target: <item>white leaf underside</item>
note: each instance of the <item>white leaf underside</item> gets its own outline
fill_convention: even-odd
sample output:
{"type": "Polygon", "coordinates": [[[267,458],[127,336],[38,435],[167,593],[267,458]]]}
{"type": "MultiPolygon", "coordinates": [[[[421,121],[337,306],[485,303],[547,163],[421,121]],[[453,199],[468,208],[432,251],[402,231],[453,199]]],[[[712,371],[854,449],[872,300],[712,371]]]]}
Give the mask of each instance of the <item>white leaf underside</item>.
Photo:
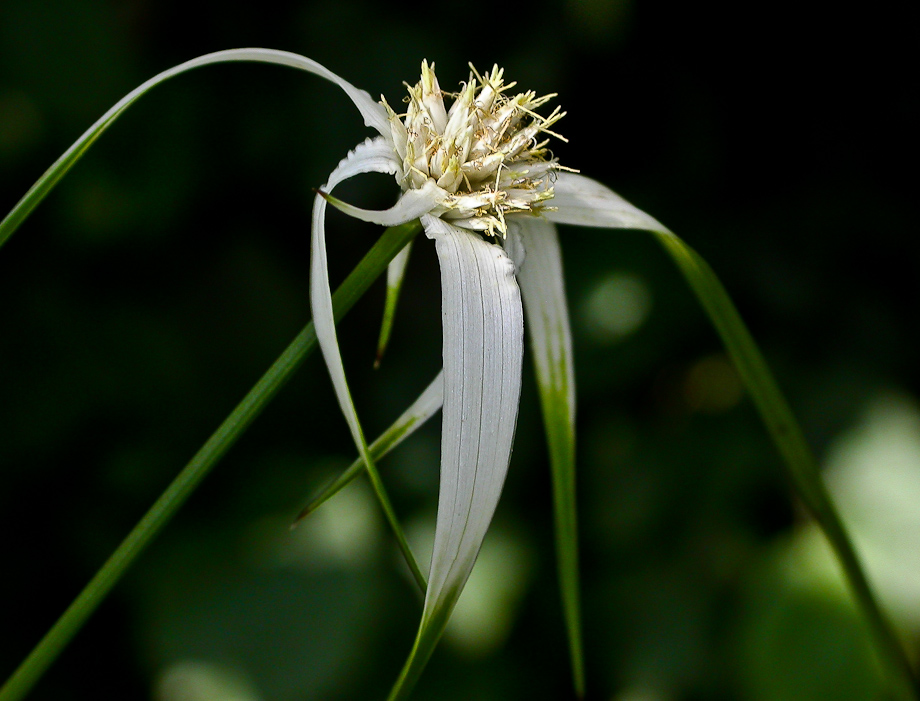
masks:
{"type": "MultiPolygon", "coordinates": [[[[421,189],[412,189],[404,192],[394,206],[385,210],[369,210],[356,207],[331,196],[327,197],[328,202],[346,214],[360,220],[385,226],[395,226],[418,218],[435,208],[444,193],[433,180],[427,180],[421,189]]],[[[323,190],[324,196],[329,194],[323,190]]]]}
{"type": "Polygon", "coordinates": [[[434,547],[422,626],[438,609],[452,608],[472,568],[497,505],[507,471],[516,424],[520,394],[523,341],[523,312],[513,264],[501,248],[482,239],[479,235],[460,229],[430,215],[421,219],[428,237],[434,239],[441,268],[444,376],[444,395],[440,492],[434,547]]]}
{"type": "MultiPolygon", "coordinates": [[[[375,129],[379,134],[387,139],[392,140],[387,111],[365,91],[356,87],[314,60],[291,52],[261,48],[242,48],[226,50],[204,55],[188,61],[165,72],[151,80],[162,80],[170,74],[177,74],[196,67],[217,63],[238,61],[245,62],[260,62],[286,66],[309,72],[332,82],[342,89],[361,113],[366,126],[375,129]]],[[[145,88],[147,82],[135,91],[145,88]]]]}
{"type": "Polygon", "coordinates": [[[521,290],[529,335],[539,384],[565,399],[570,420],[574,430],[575,398],[572,341],[564,284],[561,252],[555,225],[539,217],[518,217],[509,219],[509,233],[506,248],[522,248],[525,252],[517,278],[521,290]]]}
{"type": "Polygon", "coordinates": [[[383,456],[411,435],[442,407],[443,403],[443,371],[439,371],[439,373],[413,403],[405,410],[388,430],[375,443],[383,442],[386,446],[386,452],[382,452],[383,456]],[[392,440],[389,436],[395,436],[392,440]]]}
{"type": "MultiPolygon", "coordinates": [[[[336,396],[362,459],[368,460],[367,447],[347,384],[338,344],[334,321],[325,242],[325,219],[326,201],[323,196],[318,194],[314,202],[312,229],[310,293],[312,314],[318,342],[335,390],[336,396]]],[[[395,173],[398,166],[391,147],[382,137],[364,142],[354,149],[337,167],[330,176],[322,191],[328,193],[339,183],[357,174],[372,172],[395,173]]]]}
{"type": "Polygon", "coordinates": [[[553,186],[555,196],[547,203],[556,211],[546,211],[545,216],[551,222],[592,227],[636,229],[670,233],[660,222],[631,204],[601,183],[584,176],[567,172],[559,172],[553,186]]]}
{"type": "Polygon", "coordinates": [[[518,275],[546,432],[552,477],[556,549],[560,591],[569,639],[571,660],[576,689],[584,689],[579,572],[577,509],[575,466],[575,388],[572,340],[565,294],[561,251],[555,225],[541,218],[516,218],[509,226],[507,243],[514,250],[526,250],[518,275]]]}

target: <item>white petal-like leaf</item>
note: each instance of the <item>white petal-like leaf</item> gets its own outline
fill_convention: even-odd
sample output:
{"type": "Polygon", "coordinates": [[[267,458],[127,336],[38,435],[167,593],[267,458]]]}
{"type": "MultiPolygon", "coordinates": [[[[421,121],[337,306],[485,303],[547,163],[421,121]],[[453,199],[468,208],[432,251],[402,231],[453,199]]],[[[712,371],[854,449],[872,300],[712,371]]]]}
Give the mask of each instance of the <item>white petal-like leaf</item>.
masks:
{"type": "Polygon", "coordinates": [[[523,341],[523,309],[512,262],[499,246],[486,242],[479,236],[431,216],[421,218],[427,235],[435,241],[441,269],[444,375],[444,395],[440,493],[433,552],[424,612],[415,645],[390,698],[404,698],[417,679],[440,636],[474,564],[499,499],[508,467],[519,406],[523,341]]]}
{"type": "Polygon", "coordinates": [[[509,218],[509,238],[514,236],[526,252],[517,277],[522,292],[526,317],[539,383],[552,388],[553,394],[562,399],[569,417],[569,426],[574,426],[575,402],[572,343],[565,293],[561,253],[556,228],[553,224],[539,217],[509,218]]]}
{"type": "Polygon", "coordinates": [[[509,218],[506,246],[521,263],[517,278],[522,294],[527,329],[534,361],[548,443],[553,480],[556,545],[560,585],[569,639],[576,690],[583,691],[584,683],[579,584],[575,467],[575,389],[571,332],[566,301],[561,253],[555,225],[535,216],[509,218]]]}
{"type": "MultiPolygon", "coordinates": [[[[336,335],[325,242],[325,221],[326,199],[318,193],[314,202],[311,244],[310,300],[317,340],[332,381],[338,402],[347,422],[359,454],[365,463],[374,488],[414,577],[421,587],[425,581],[406,543],[384,490],[365,439],[347,383],[336,335]]],[[[398,165],[391,147],[381,136],[361,144],[343,160],[330,176],[324,188],[326,192],[330,191],[340,182],[359,173],[372,172],[394,173],[398,165]]]]}
{"type": "Polygon", "coordinates": [[[635,229],[666,232],[666,228],[652,217],[628,202],[601,183],[581,175],[560,171],[554,184],[554,198],[548,201],[548,206],[557,207],[557,211],[548,211],[544,214],[548,220],[558,223],[594,227],[635,229]]]}
{"type": "Polygon", "coordinates": [[[441,487],[427,608],[452,603],[468,577],[500,496],[510,458],[519,405],[523,340],[523,314],[520,292],[513,273],[513,264],[500,247],[433,217],[425,217],[426,234],[435,240],[441,271],[445,399],[442,442],[441,487]]]}
{"type": "MultiPolygon", "coordinates": [[[[318,342],[329,371],[338,400],[359,451],[363,458],[366,447],[347,384],[338,345],[333,316],[331,290],[328,275],[328,266],[325,242],[325,222],[326,198],[318,194],[314,200],[311,248],[311,276],[310,281],[311,305],[318,342]]],[[[392,150],[382,137],[359,144],[334,170],[322,190],[329,193],[339,182],[361,173],[374,172],[394,173],[398,165],[392,150]]]]}
{"type": "Polygon", "coordinates": [[[418,218],[434,209],[448,194],[429,178],[420,189],[412,189],[405,192],[393,207],[386,210],[368,210],[356,207],[331,196],[324,190],[319,193],[331,204],[348,215],[361,220],[386,226],[396,226],[418,218]]]}
{"type": "Polygon", "coordinates": [[[205,55],[183,64],[187,68],[217,61],[255,61],[275,63],[307,71],[333,82],[345,92],[359,110],[367,126],[374,129],[387,140],[392,140],[387,112],[383,106],[372,98],[367,92],[354,86],[350,83],[312,59],[290,52],[259,48],[234,49],[205,55]]]}
{"type": "Polygon", "coordinates": [[[392,145],[393,139],[386,110],[382,105],[374,101],[366,91],[357,88],[315,61],[289,52],[258,48],[246,48],[221,51],[197,57],[160,73],[144,82],[121,99],[99,119],[73,144],[52,165],[0,223],[0,245],[2,245],[29,214],[104,131],[135,101],[154,87],[171,78],[198,67],[228,62],[261,62],[283,65],[307,71],[335,83],[347,94],[363,116],[366,125],[376,130],[392,145]]]}

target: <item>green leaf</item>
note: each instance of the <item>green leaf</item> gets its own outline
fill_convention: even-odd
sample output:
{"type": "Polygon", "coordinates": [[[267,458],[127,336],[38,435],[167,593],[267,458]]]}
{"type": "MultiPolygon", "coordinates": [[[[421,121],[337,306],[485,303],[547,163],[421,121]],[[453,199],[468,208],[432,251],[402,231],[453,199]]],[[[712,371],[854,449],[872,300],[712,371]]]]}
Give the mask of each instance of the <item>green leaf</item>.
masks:
{"type": "Polygon", "coordinates": [[[691,248],[672,233],[663,227],[653,232],[681,271],[717,330],[773,440],[783,458],[796,491],[825,534],[840,562],[856,600],[874,632],[878,652],[887,668],[889,679],[900,699],[920,699],[920,687],[907,657],[890,622],[877,601],[846,530],[821,478],[818,466],[790,409],[774,380],[763,357],[721,283],[706,262],[691,248]]]}
{"type": "Polygon", "coordinates": [[[379,367],[389,342],[397,304],[405,274],[408,261],[411,250],[411,242],[391,263],[388,268],[386,298],[384,312],[374,365],[375,369],[379,367]]]}
{"type": "Polygon", "coordinates": [[[521,290],[547,438],[552,476],[556,550],[559,582],[568,637],[575,692],[580,697],[584,695],[585,685],[580,596],[575,461],[575,387],[572,342],[565,292],[561,252],[555,226],[544,219],[528,218],[509,221],[508,248],[522,251],[517,279],[521,290]]]}

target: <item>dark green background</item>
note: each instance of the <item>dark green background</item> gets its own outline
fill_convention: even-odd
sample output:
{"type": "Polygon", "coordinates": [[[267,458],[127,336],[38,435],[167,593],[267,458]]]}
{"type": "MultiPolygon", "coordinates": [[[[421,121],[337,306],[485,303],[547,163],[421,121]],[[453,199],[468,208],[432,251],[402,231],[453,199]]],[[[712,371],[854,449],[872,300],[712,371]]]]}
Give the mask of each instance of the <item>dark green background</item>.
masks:
{"type": "MultiPolygon", "coordinates": [[[[553,146],[563,163],[601,180],[678,232],[714,266],[764,350],[819,456],[878,391],[920,392],[917,234],[918,95],[916,33],[905,3],[884,0],[845,11],[838,3],[685,3],[664,1],[385,4],[358,0],[267,4],[6,0],[0,3],[0,211],[6,212],[55,158],[116,100],[153,74],[204,52],[261,45],[303,53],[395,106],[427,57],[448,91],[467,77],[467,61],[484,70],[497,61],[522,88],[555,93],[568,115],[557,127],[571,142],[553,146]]],[[[170,480],[309,318],[307,287],[310,191],[368,131],[344,95],[315,77],[275,66],[229,65],[198,70],[157,88],[121,118],[0,252],[0,678],[13,669],[170,480]]],[[[875,699],[872,666],[858,622],[839,601],[790,593],[768,563],[803,519],[749,401],[731,402],[733,378],[717,372],[701,396],[686,389],[694,367],[722,368],[719,343],[676,271],[650,238],[638,232],[562,230],[579,384],[579,458],[589,699],[875,699]],[[599,284],[624,273],[642,281],[653,303],[642,328],[620,341],[599,335],[584,311],[599,284]]],[[[30,697],[39,700],[150,698],[157,676],[176,660],[192,658],[239,669],[271,700],[382,698],[409,650],[419,608],[381,526],[375,553],[356,564],[271,565],[291,517],[328,474],[351,461],[353,450],[319,357],[313,357],[279,396],[82,631],[30,697]]],[[[496,523],[531,563],[508,640],[484,656],[441,647],[417,689],[417,699],[560,699],[572,697],[554,574],[548,468],[529,364],[514,456],[496,523]]],[[[376,435],[438,369],[440,343],[437,266],[430,246],[422,240],[412,260],[391,350],[380,372],[370,369],[383,292],[375,287],[339,330],[349,374],[367,430],[376,435]]],[[[409,520],[432,512],[437,497],[437,425],[382,465],[399,512],[409,520]]],[[[330,215],[331,279],[341,280],[372,242],[377,228],[330,215]]],[[[369,208],[388,206],[394,183],[370,176],[341,191],[369,208]]]]}

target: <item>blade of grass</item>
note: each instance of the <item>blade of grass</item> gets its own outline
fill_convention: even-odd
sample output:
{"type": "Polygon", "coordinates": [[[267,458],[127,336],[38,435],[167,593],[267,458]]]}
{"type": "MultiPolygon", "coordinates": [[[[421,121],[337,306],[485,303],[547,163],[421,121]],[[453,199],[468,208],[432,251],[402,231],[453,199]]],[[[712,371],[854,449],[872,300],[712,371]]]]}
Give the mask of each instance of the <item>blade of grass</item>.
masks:
{"type": "MultiPolygon", "coordinates": [[[[0,690],[0,701],[18,701],[24,697],[143,550],[168,522],[204,478],[261,412],[317,345],[312,321],[298,335],[173,481],[54,625],[0,690]]],[[[383,271],[391,259],[421,230],[418,221],[387,230],[333,295],[335,322],[340,320],[383,271]]],[[[418,565],[410,562],[410,568],[418,572],[418,565]]],[[[396,537],[406,540],[400,531],[396,537]]]]}
{"type": "Polygon", "coordinates": [[[786,465],[794,487],[802,501],[819,524],[837,556],[857,602],[864,614],[875,637],[878,652],[899,699],[920,700],[920,686],[907,656],[890,622],[877,601],[851,541],[822,480],[818,466],[798,424],[770,372],[763,357],[721,283],[706,262],[690,247],[669,231],[652,231],[677,265],[713,323],[786,465]]]}
{"type": "Polygon", "coordinates": [[[548,446],[553,488],[553,505],[558,578],[567,632],[575,695],[582,699],[585,694],[585,678],[580,596],[575,453],[575,386],[571,331],[565,292],[562,255],[555,226],[544,220],[535,218],[509,227],[509,240],[527,252],[517,278],[522,296],[548,446]],[[514,243],[518,236],[521,243],[514,243]]]}
{"type": "Polygon", "coordinates": [[[383,319],[378,341],[374,367],[379,368],[384,354],[388,345],[391,333],[397,305],[411,249],[411,243],[395,258],[388,268],[387,283],[387,289],[383,319]]]}

